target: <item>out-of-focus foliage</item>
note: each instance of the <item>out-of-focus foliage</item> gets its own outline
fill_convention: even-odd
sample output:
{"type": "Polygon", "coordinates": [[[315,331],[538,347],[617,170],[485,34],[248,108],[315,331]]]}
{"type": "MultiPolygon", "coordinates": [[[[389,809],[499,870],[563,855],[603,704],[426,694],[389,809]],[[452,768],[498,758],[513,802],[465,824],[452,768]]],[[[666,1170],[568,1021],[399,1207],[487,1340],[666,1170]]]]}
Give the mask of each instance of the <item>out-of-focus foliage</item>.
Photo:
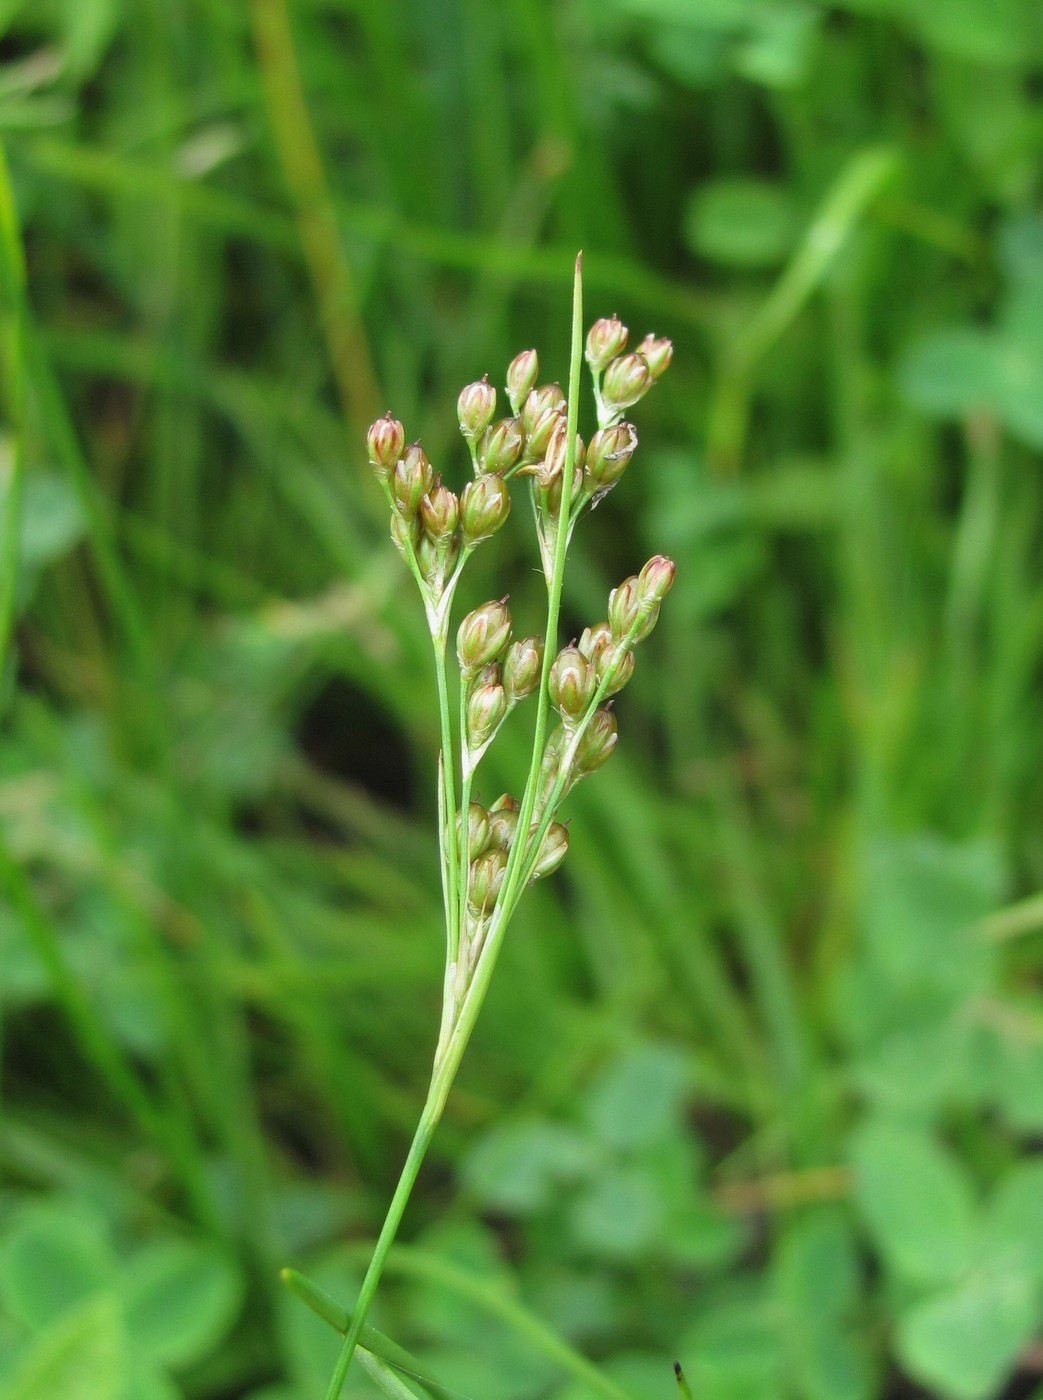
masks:
{"type": "MultiPolygon", "coordinates": [[[[437,1029],[441,948],[432,766],[436,724],[423,623],[363,459],[366,422],[390,406],[457,487],[467,466],[453,411],[458,387],[536,344],[548,378],[565,376],[571,259],[584,248],[588,309],[674,338],[674,366],[646,411],[636,467],[576,540],[567,630],[601,617],[607,589],[660,548],[678,558],[678,579],[644,667],[619,703],[620,754],[573,798],[570,859],[522,913],[373,1317],[455,1393],[508,1400],[670,1396],[676,1355],[700,1400],[860,1400],[918,1392],[965,1400],[1033,1391],[1043,1313],[1043,732],[1043,118],[1043,16],[1033,0],[384,0],[4,0],[0,5],[0,403],[0,643],[11,624],[0,747],[0,1395],[5,1400],[309,1400],[323,1392],[337,1338],[275,1281],[280,1264],[299,1265],[349,1306],[416,1114],[437,1029]]],[[[466,607],[509,591],[523,633],[539,626],[539,588],[521,531],[480,554],[466,607]]],[[[483,796],[512,786],[507,753],[483,796]]],[[[519,768],[527,743],[521,713],[510,724],[519,768]]]]}

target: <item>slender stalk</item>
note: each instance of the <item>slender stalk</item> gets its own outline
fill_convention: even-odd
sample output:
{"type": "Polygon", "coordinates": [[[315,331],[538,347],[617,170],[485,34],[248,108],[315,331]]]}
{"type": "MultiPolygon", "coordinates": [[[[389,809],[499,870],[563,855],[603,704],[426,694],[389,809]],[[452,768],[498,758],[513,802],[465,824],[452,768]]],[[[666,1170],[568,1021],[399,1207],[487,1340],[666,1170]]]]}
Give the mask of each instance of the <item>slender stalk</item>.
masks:
{"type": "Polygon", "coordinates": [[[326,1393],[326,1400],[338,1400],[387,1259],[423,1160],[440,1117],[448,1087],[443,1092],[435,1075],[412,1142],[362,1284],[351,1321],[326,1393]]]}
{"type": "MultiPolygon", "coordinates": [[[[517,840],[510,856],[499,901],[493,913],[479,959],[455,1020],[447,1002],[443,1012],[443,1031],[424,1108],[360,1289],[353,1315],[326,1394],[326,1400],[338,1400],[379,1282],[415,1182],[480,1011],[519,889],[519,873],[524,865],[525,841],[517,840]]],[[[519,820],[519,831],[527,831],[534,807],[547,728],[550,669],[555,647],[568,537],[570,488],[574,469],[582,343],[582,304],[581,257],[576,257],[567,424],[568,441],[553,565],[548,581],[548,610],[546,638],[531,763],[519,820]]],[[[450,814],[445,835],[446,865],[442,876],[449,891],[458,882],[454,787],[445,658],[445,643],[448,600],[438,628],[432,625],[441,715],[445,805],[450,814]]],[[[459,928],[448,931],[452,956],[459,951],[459,928]]],[[[451,899],[452,923],[466,912],[451,899]]],[[[447,977],[444,996],[454,997],[454,990],[447,977]]]]}

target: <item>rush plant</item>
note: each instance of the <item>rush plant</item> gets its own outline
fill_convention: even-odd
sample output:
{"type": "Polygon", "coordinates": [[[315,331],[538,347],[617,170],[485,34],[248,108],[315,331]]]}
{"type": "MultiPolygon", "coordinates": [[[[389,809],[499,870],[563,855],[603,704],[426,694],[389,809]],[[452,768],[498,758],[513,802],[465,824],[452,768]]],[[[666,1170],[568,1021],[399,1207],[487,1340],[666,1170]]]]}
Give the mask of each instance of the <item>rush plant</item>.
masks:
{"type": "Polygon", "coordinates": [[[441,733],[438,763],[439,833],[446,936],[446,958],[441,1025],[426,1102],[361,1288],[326,1397],[339,1397],[398,1227],[481,1007],[508,927],[527,886],[557,869],[566,857],[570,836],[557,815],[570,790],[609,759],[618,738],[612,700],[633,675],[635,646],[650,634],[674,577],[674,563],[659,555],[609,593],[606,618],[585,629],[579,639],[558,649],[559,612],[569,543],[580,517],[618,483],[634,455],[638,436],[624,414],[647,393],[671,362],[671,342],[649,336],[628,353],[626,328],[616,317],[595,321],[586,338],[585,356],[593,381],[598,429],[586,444],[577,433],[583,343],[581,261],[576,259],[568,395],[555,384],[540,386],[537,353],[526,349],[511,362],[505,378],[510,414],[497,419],[497,393],[484,377],[459,395],[458,416],[474,475],[458,496],[442,482],[419,442],[407,446],[403,426],[389,414],[373,424],[368,433],[369,458],[390,507],[392,537],[420,591],[433,644],[441,733]],[[489,601],[465,615],[454,636],[460,683],[451,688],[448,662],[451,608],[460,577],[475,549],[499,531],[511,513],[512,489],[528,482],[547,597],[545,633],[515,638],[507,597],[489,601]],[[517,796],[505,793],[487,809],[471,797],[476,771],[509,712],[530,697],[535,699],[530,768],[517,796]]]}

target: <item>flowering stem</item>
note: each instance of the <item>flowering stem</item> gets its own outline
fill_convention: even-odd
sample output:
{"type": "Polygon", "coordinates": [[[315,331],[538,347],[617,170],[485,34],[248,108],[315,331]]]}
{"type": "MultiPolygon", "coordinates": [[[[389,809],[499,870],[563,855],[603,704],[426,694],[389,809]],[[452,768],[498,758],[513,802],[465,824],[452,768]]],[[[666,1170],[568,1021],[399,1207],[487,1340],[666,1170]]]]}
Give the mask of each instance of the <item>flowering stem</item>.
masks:
{"type": "MultiPolygon", "coordinates": [[[[547,580],[548,605],[543,662],[537,702],[537,713],[530,769],[520,810],[517,830],[519,834],[511,849],[497,908],[509,916],[521,887],[520,880],[530,824],[539,787],[549,708],[549,679],[557,644],[557,633],[566,554],[568,549],[572,479],[575,469],[575,449],[578,424],[579,388],[582,357],[582,288],[581,253],[575,264],[567,418],[567,442],[552,568],[547,580]]],[[[494,942],[491,928],[482,957],[494,942]]],[[[507,919],[501,919],[498,925],[501,937],[507,919]]]]}
{"type": "MultiPolygon", "coordinates": [[[[486,994],[507,925],[524,885],[518,877],[523,872],[526,841],[520,838],[513,846],[500,896],[489,923],[482,949],[457,1014],[445,1015],[430,1087],[421,1116],[363,1281],[349,1327],[325,1399],[338,1399],[398,1228],[486,994]]],[[[568,441],[552,569],[548,578],[547,628],[531,764],[519,818],[519,832],[527,832],[538,792],[549,705],[549,677],[556,641],[566,552],[568,543],[571,487],[574,470],[582,344],[582,303],[581,260],[576,257],[567,423],[568,441]]],[[[448,943],[450,964],[460,955],[459,938],[465,911],[466,884],[462,884],[456,825],[455,780],[445,661],[448,603],[437,627],[431,617],[441,717],[444,843],[443,887],[449,912],[448,943]]],[[[467,810],[463,810],[459,840],[467,847],[467,810]]],[[[445,997],[455,996],[454,979],[446,978],[445,997]]],[[[462,777],[465,800],[469,794],[469,778],[462,777]]]]}

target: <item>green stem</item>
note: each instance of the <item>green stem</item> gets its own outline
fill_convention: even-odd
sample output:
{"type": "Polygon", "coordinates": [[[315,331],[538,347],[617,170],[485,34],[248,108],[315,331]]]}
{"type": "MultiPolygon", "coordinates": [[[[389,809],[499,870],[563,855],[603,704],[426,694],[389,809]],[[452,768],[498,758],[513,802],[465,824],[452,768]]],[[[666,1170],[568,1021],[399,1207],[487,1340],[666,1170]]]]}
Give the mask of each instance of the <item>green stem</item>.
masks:
{"type": "MultiPolygon", "coordinates": [[[[338,1400],[366,1319],[408,1201],[482,1005],[513,908],[526,843],[517,840],[475,970],[448,1039],[439,1043],[432,1079],[421,1117],[371,1258],[325,1399],[338,1400]]],[[[548,625],[532,759],[518,827],[526,831],[535,801],[547,722],[549,673],[555,644],[568,536],[569,511],[567,506],[559,512],[554,564],[548,583],[548,625]]],[[[563,502],[567,502],[574,465],[582,342],[582,302],[581,259],[576,257],[567,427],[568,443],[563,479],[563,502]]],[[[445,629],[443,621],[435,647],[442,717],[443,753],[449,753],[448,692],[445,683],[445,629]]],[[[451,800],[454,819],[449,824],[446,843],[454,883],[457,878],[457,852],[452,775],[448,764],[443,773],[448,805],[451,800]]],[[[453,995],[448,982],[444,994],[453,995]]]]}
{"type": "Polygon", "coordinates": [[[361,1334],[387,1259],[423,1160],[440,1117],[449,1084],[442,1091],[436,1071],[413,1139],[360,1290],[353,1315],[326,1394],[326,1400],[338,1400],[354,1353],[361,1334]]]}

